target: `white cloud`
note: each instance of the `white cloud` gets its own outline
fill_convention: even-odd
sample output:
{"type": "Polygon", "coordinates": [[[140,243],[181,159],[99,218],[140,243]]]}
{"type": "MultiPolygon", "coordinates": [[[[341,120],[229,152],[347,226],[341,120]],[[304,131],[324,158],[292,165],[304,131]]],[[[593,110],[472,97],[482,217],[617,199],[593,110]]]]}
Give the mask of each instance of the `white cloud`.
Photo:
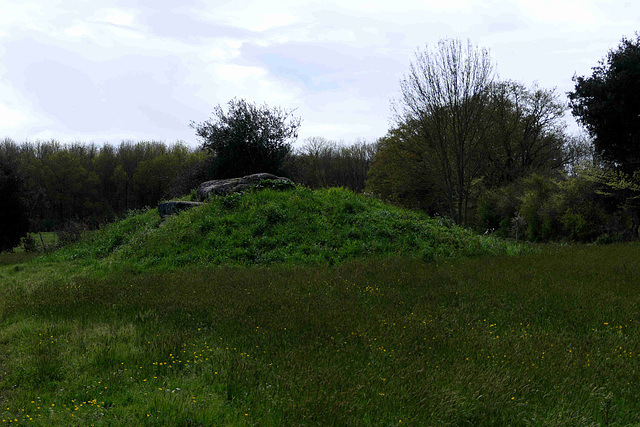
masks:
{"type": "Polygon", "coordinates": [[[371,112],[372,107],[370,102],[363,100],[359,98],[347,98],[334,102],[329,102],[325,104],[322,108],[323,111],[328,111],[342,115],[345,114],[352,114],[367,113],[371,112]]]}
{"type": "Polygon", "coordinates": [[[207,49],[205,58],[210,61],[223,62],[231,61],[238,58],[241,54],[240,50],[242,46],[242,42],[237,40],[229,39],[218,39],[211,42],[213,46],[207,49]]]}
{"type": "Polygon", "coordinates": [[[219,99],[224,102],[235,97],[244,98],[250,101],[261,103],[265,102],[269,104],[280,105],[290,107],[296,98],[300,91],[295,87],[289,86],[277,81],[270,76],[267,70],[257,67],[232,64],[220,64],[213,67],[216,76],[214,80],[217,84],[217,88],[215,92],[216,96],[208,99],[219,99]]]}
{"type": "Polygon", "coordinates": [[[578,0],[538,0],[534,1],[526,1],[520,2],[521,7],[525,10],[526,15],[540,22],[551,24],[571,24],[581,26],[591,26],[597,24],[602,21],[602,16],[592,1],[578,0]]]}
{"type": "Polygon", "coordinates": [[[27,120],[27,116],[25,114],[18,110],[10,108],[7,106],[0,103],[0,131],[8,132],[14,130],[18,129],[20,126],[24,125],[27,120]]]}
{"type": "Polygon", "coordinates": [[[128,27],[133,25],[136,20],[136,14],[129,11],[118,9],[105,9],[98,12],[97,14],[99,17],[97,20],[109,23],[115,25],[120,26],[124,26],[128,27]]]}
{"type": "Polygon", "coordinates": [[[239,2],[231,2],[211,8],[207,8],[197,12],[206,17],[209,21],[255,32],[263,32],[291,25],[301,21],[301,17],[292,11],[296,9],[296,3],[292,4],[287,7],[286,2],[279,3],[276,7],[273,3],[259,2],[239,2]]]}
{"type": "Polygon", "coordinates": [[[266,76],[266,70],[256,67],[244,66],[232,64],[224,64],[216,67],[216,73],[222,80],[229,84],[229,83],[239,85],[248,83],[249,80],[258,79],[266,76]]]}
{"type": "Polygon", "coordinates": [[[35,2],[23,1],[19,2],[9,1],[4,1],[0,1],[0,9],[4,13],[0,13],[0,27],[6,28],[38,29],[42,24],[41,19],[43,16],[43,6],[35,2]]]}
{"type": "Polygon", "coordinates": [[[88,37],[92,36],[92,31],[86,23],[78,23],[64,30],[63,33],[68,36],[75,38],[88,37]]]}

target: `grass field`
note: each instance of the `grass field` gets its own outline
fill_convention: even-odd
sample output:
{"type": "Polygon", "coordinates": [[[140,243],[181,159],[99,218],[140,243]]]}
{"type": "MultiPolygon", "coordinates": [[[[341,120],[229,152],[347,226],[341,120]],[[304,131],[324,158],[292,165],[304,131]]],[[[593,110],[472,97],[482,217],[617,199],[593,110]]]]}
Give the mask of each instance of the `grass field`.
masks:
{"type": "MultiPolygon", "coordinates": [[[[141,238],[135,237],[105,255],[74,259],[73,254],[91,254],[88,241],[45,258],[21,260],[14,254],[0,254],[0,422],[21,425],[451,425],[636,425],[640,423],[640,295],[639,244],[601,246],[547,246],[520,256],[489,254],[468,258],[435,257],[430,261],[418,253],[356,258],[330,264],[228,265],[174,265],[175,260],[153,265],[113,257],[141,238]]],[[[117,235],[117,227],[91,239],[94,248],[117,235]]],[[[171,221],[199,221],[196,211],[171,221]]],[[[171,223],[148,229],[171,229],[171,223]]]]}

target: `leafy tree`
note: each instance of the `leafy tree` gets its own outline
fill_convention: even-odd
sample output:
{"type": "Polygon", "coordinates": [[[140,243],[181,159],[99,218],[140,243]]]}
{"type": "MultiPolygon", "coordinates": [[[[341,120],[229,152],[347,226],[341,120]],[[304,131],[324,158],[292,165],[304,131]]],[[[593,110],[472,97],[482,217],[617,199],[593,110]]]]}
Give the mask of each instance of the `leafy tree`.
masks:
{"type": "Polygon", "coordinates": [[[106,144],[100,148],[99,152],[93,161],[93,168],[100,179],[99,191],[102,201],[109,215],[113,216],[115,212],[117,189],[111,178],[118,164],[117,156],[117,152],[114,146],[106,144]]]}
{"type": "Polygon", "coordinates": [[[632,173],[627,173],[620,170],[612,169],[593,168],[590,172],[590,178],[599,186],[596,190],[597,194],[603,197],[607,205],[609,212],[622,219],[623,224],[617,224],[617,230],[609,230],[618,233],[621,229],[628,230],[631,238],[637,239],[639,235],[640,223],[640,170],[637,170],[632,173]]]}
{"type": "Polygon", "coordinates": [[[178,178],[185,168],[185,164],[189,153],[187,147],[181,144],[176,144],[163,154],[155,156],[147,160],[143,160],[138,164],[135,172],[133,178],[134,187],[138,195],[138,199],[143,205],[152,206],[160,200],[167,197],[169,189],[178,178]]]}
{"type": "Polygon", "coordinates": [[[594,167],[583,166],[566,180],[560,182],[559,186],[562,192],[562,213],[561,220],[564,232],[568,238],[574,241],[590,241],[603,232],[607,232],[607,216],[604,204],[604,197],[598,189],[602,185],[593,178],[599,173],[594,167]]]}
{"type": "Polygon", "coordinates": [[[286,111],[280,108],[270,108],[266,105],[258,106],[241,99],[234,99],[228,102],[228,112],[224,111],[220,105],[214,108],[214,117],[202,123],[192,122],[192,126],[203,142],[203,148],[213,154],[212,174],[217,178],[227,178],[261,172],[267,172],[277,174],[281,173],[284,161],[291,152],[291,142],[296,139],[301,120],[292,115],[293,111],[286,111]]]}
{"type": "Polygon", "coordinates": [[[383,199],[402,206],[422,210],[432,215],[446,213],[448,206],[441,189],[437,167],[433,167],[428,151],[421,149],[421,145],[416,143],[416,130],[408,124],[392,130],[384,137],[378,141],[378,149],[367,176],[366,191],[371,192],[383,199]]]}
{"type": "Polygon", "coordinates": [[[553,237],[557,233],[559,225],[558,214],[560,210],[561,200],[557,183],[542,176],[534,173],[529,177],[524,180],[525,193],[521,200],[520,212],[527,226],[527,232],[529,240],[534,241],[541,239],[546,241],[553,237]]]}
{"type": "Polygon", "coordinates": [[[574,76],[575,90],[568,93],[573,114],[593,137],[596,154],[612,166],[627,173],[632,173],[640,167],[640,35],[636,35],[636,40],[624,38],[616,49],[610,50],[605,58],[594,68],[591,77],[582,77],[574,76]]]}
{"type": "Polygon", "coordinates": [[[530,89],[520,83],[512,81],[503,81],[492,84],[488,102],[489,114],[488,120],[489,126],[484,138],[483,158],[486,168],[483,173],[485,184],[492,187],[507,184],[532,173],[545,173],[561,170],[570,159],[569,153],[565,148],[567,140],[565,133],[566,124],[563,119],[565,106],[553,89],[542,89],[535,85],[530,89]]]}
{"type": "Polygon", "coordinates": [[[473,182],[478,178],[482,163],[479,153],[486,125],[486,107],[490,84],[493,80],[493,67],[487,50],[474,47],[469,40],[465,46],[459,39],[440,40],[436,49],[417,50],[408,74],[401,81],[401,96],[397,113],[398,125],[409,122],[416,126],[417,132],[416,142],[432,161],[442,179],[442,186],[449,208],[449,214],[458,223],[464,223],[473,182]]]}
{"type": "Polygon", "coordinates": [[[0,209],[0,251],[11,250],[20,243],[22,237],[26,236],[29,229],[28,209],[24,197],[25,184],[23,179],[20,175],[17,168],[16,158],[8,151],[4,143],[0,148],[0,199],[2,206],[0,209]]]}

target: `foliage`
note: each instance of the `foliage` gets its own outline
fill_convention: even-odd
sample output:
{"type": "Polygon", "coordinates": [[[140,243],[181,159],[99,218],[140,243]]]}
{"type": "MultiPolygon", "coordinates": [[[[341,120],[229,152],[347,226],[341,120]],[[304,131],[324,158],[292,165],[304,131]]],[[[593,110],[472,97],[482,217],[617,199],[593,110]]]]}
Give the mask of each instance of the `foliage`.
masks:
{"type": "Polygon", "coordinates": [[[58,246],[63,247],[79,241],[83,236],[87,230],[87,227],[83,224],[76,222],[71,221],[67,223],[56,232],[58,246]]]}
{"type": "Polygon", "coordinates": [[[606,200],[599,192],[601,187],[590,169],[584,169],[572,176],[561,179],[535,174],[520,179],[506,186],[485,191],[479,199],[478,218],[481,229],[496,232],[502,237],[516,237],[516,228],[526,232],[526,238],[533,241],[566,240],[584,242],[591,242],[604,233],[619,233],[624,230],[612,222],[612,214],[607,211],[606,200]]]}
{"type": "Polygon", "coordinates": [[[28,207],[24,198],[26,190],[24,180],[18,170],[16,162],[16,157],[9,151],[7,146],[4,147],[0,146],[0,201],[2,201],[0,208],[0,252],[12,249],[19,244],[22,238],[26,236],[29,227],[28,216],[28,207]]]}
{"type": "Polygon", "coordinates": [[[601,60],[598,66],[592,68],[591,77],[574,76],[575,90],[568,94],[573,114],[580,123],[584,125],[594,139],[596,153],[605,161],[627,173],[631,173],[640,167],[640,34],[634,39],[623,38],[617,48],[610,50],[605,58],[601,60]]]}
{"type": "Polygon", "coordinates": [[[492,80],[492,69],[487,52],[468,45],[465,51],[459,41],[446,40],[440,42],[439,49],[432,52],[418,52],[408,75],[401,83],[402,97],[396,125],[383,140],[370,172],[368,188],[376,194],[407,206],[417,206],[430,212],[449,215],[457,221],[472,225],[476,217],[491,216],[486,204],[482,206],[481,195],[509,185],[534,173],[545,175],[557,174],[570,165],[575,167],[587,155],[583,141],[569,138],[565,133],[566,126],[563,120],[565,106],[555,91],[540,88],[536,85],[529,88],[518,82],[492,80]]]}
{"type": "Polygon", "coordinates": [[[0,254],[0,338],[2,403],[0,417],[5,424],[55,426],[92,425],[464,425],[636,425],[640,423],[640,384],[630,373],[637,369],[640,352],[640,326],[637,319],[640,246],[629,245],[549,247],[529,256],[481,258],[432,263],[404,258],[350,262],[339,267],[233,268],[202,265],[142,275],[127,264],[114,264],[110,274],[84,267],[80,260],[59,263],[48,260],[21,261],[12,254],[0,254]],[[8,256],[17,263],[3,263],[8,256]]]}
{"type": "Polygon", "coordinates": [[[559,188],[562,194],[562,210],[559,214],[565,236],[574,241],[587,242],[594,240],[603,233],[621,231],[611,229],[608,225],[610,216],[607,212],[604,198],[598,192],[600,185],[594,177],[592,169],[583,169],[578,173],[564,181],[559,181],[559,188]]]}
{"type": "Polygon", "coordinates": [[[640,226],[640,170],[637,170],[632,173],[626,173],[620,170],[608,169],[596,169],[592,172],[594,181],[599,184],[595,191],[609,203],[609,210],[613,210],[617,214],[626,216],[629,223],[630,232],[633,239],[637,239],[640,226]]]}
{"type": "Polygon", "coordinates": [[[229,178],[264,172],[280,174],[284,162],[291,152],[291,142],[297,138],[297,132],[302,119],[294,117],[292,111],[286,111],[280,108],[270,108],[266,105],[258,106],[241,99],[234,99],[228,102],[228,113],[219,105],[214,108],[214,117],[202,123],[192,122],[191,126],[195,129],[197,134],[202,140],[203,148],[214,155],[212,171],[215,178],[229,178]]]}
{"type": "Polygon", "coordinates": [[[524,193],[523,184],[524,179],[520,179],[498,188],[490,189],[485,190],[479,197],[477,213],[480,231],[491,232],[497,232],[502,238],[515,237],[514,219],[519,215],[521,199],[524,193]]]}
{"type": "Polygon", "coordinates": [[[367,176],[366,191],[394,204],[414,209],[420,209],[432,215],[448,213],[448,207],[446,199],[439,184],[438,173],[429,160],[427,151],[416,149],[410,127],[405,126],[390,130],[388,134],[379,140],[376,154],[373,160],[367,176]]]}
{"type": "Polygon", "coordinates": [[[561,202],[558,192],[557,183],[536,174],[533,175],[524,180],[524,194],[521,200],[520,211],[527,225],[527,233],[529,240],[534,241],[539,239],[547,241],[553,236],[557,235],[559,223],[558,213],[561,202]]]}
{"type": "Polygon", "coordinates": [[[290,181],[275,180],[269,179],[262,179],[256,186],[252,188],[252,191],[260,191],[264,189],[281,190],[290,190],[295,188],[297,185],[290,181]]]}
{"type": "Polygon", "coordinates": [[[22,237],[21,242],[22,247],[25,252],[33,252],[37,251],[37,246],[36,241],[32,234],[28,234],[24,237],[22,237]]]}

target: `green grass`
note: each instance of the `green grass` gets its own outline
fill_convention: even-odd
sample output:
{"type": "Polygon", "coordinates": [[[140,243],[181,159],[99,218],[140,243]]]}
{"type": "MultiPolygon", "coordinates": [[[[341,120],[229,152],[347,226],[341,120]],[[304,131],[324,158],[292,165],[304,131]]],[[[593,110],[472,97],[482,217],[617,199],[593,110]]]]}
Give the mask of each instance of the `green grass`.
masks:
{"type": "Polygon", "coordinates": [[[640,329],[638,323],[640,246],[634,245],[557,248],[521,257],[494,257],[430,264],[414,259],[351,262],[335,268],[209,268],[145,274],[126,273],[106,278],[77,278],[64,283],[43,283],[27,291],[16,288],[3,293],[0,386],[1,406],[0,419],[26,421],[29,414],[39,425],[133,424],[168,425],[281,425],[285,424],[340,425],[495,425],[626,425],[640,423],[639,380],[640,329]]]}
{"type": "MultiPolygon", "coordinates": [[[[136,215],[54,255],[20,263],[1,262],[14,254],[0,255],[0,423],[23,425],[428,425],[472,426],[493,425],[636,425],[640,423],[640,383],[639,245],[545,247],[539,251],[516,257],[468,252],[474,258],[420,256],[390,238],[395,256],[367,252],[351,258],[312,258],[268,266],[241,258],[227,264],[188,262],[181,268],[174,258],[150,265],[148,256],[163,247],[162,232],[175,239],[175,258],[184,252],[179,237],[188,235],[195,255],[207,233],[190,233],[186,223],[196,228],[208,221],[221,221],[215,204],[160,223],[152,211],[136,215]],[[133,246],[148,255],[135,256],[133,246]]],[[[267,193],[241,209],[231,211],[247,218],[248,233],[254,233],[253,223],[274,200],[282,200],[285,216],[290,210],[285,193],[267,193]]],[[[356,197],[367,209],[381,205],[395,221],[417,222],[412,214],[356,197]]],[[[440,233],[459,233],[456,237],[432,241],[449,244],[467,233],[428,221],[440,233]]],[[[359,227],[374,232],[382,226],[362,223],[359,227]]],[[[302,243],[316,238],[297,234],[302,243]]],[[[499,248],[499,242],[475,248],[499,248]]],[[[335,226],[338,233],[353,224],[335,226]]],[[[320,203],[321,212],[331,211],[320,203]]]]}
{"type": "Polygon", "coordinates": [[[358,195],[343,189],[334,189],[312,191],[302,187],[287,191],[264,190],[259,192],[215,198],[208,204],[162,220],[155,209],[133,213],[127,218],[96,232],[88,239],[45,258],[45,262],[78,262],[85,266],[108,270],[112,267],[140,272],[164,270],[194,266],[223,265],[227,266],[322,265],[331,266],[355,259],[401,256],[417,257],[427,261],[447,257],[521,253],[523,246],[493,238],[482,237],[442,220],[432,219],[423,214],[386,205],[376,199],[358,195]]]}

